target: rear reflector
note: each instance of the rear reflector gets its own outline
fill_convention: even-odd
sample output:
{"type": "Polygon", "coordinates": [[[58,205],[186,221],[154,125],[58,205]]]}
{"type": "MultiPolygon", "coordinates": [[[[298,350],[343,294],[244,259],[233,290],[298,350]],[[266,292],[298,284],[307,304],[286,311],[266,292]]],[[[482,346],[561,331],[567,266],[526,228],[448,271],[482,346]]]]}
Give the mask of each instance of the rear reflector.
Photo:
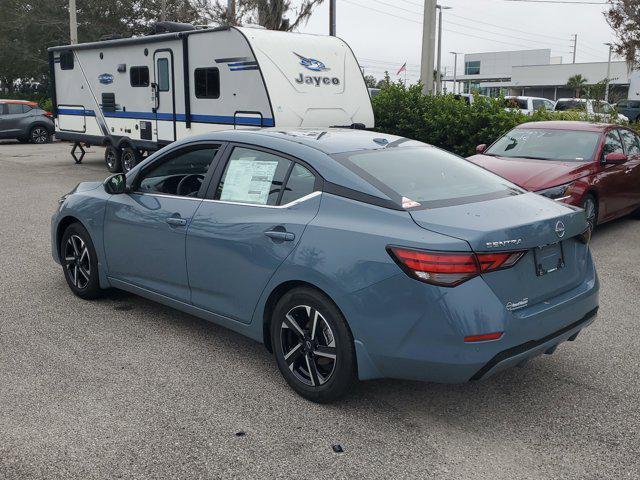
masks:
{"type": "Polygon", "coordinates": [[[400,267],[410,276],[418,280],[431,284],[450,287],[458,285],[480,274],[511,267],[524,255],[525,251],[511,252],[482,253],[478,254],[471,252],[434,252],[395,247],[388,247],[388,252],[400,267]]]}
{"type": "Polygon", "coordinates": [[[464,342],[468,343],[477,342],[497,340],[501,338],[504,332],[497,332],[493,333],[476,335],[464,336],[464,342]]]}

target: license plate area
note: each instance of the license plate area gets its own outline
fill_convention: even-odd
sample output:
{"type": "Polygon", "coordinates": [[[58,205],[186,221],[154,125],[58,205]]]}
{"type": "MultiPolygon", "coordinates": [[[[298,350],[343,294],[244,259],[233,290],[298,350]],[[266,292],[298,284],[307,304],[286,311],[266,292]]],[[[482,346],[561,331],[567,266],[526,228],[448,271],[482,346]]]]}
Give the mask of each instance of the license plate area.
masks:
{"type": "Polygon", "coordinates": [[[537,276],[542,276],[564,268],[565,264],[562,242],[558,243],[534,248],[534,257],[537,276]]]}

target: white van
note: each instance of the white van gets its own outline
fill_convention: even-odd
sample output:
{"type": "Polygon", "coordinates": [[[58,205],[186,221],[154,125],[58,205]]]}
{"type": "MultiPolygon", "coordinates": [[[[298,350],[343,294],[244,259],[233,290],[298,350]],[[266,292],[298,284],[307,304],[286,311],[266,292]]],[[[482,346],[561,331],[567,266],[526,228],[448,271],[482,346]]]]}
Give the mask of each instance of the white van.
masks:
{"type": "Polygon", "coordinates": [[[272,31],[259,28],[230,27],[198,30],[178,24],[177,31],[147,36],[49,48],[49,57],[53,89],[53,114],[55,118],[57,138],[76,142],[75,148],[93,144],[108,146],[105,158],[110,171],[128,170],[147,153],[186,136],[220,129],[274,127],[332,127],[370,128],[374,126],[373,110],[362,73],[354,54],[346,43],[335,37],[272,31]]]}
{"type": "Polygon", "coordinates": [[[516,109],[527,115],[531,115],[536,111],[544,108],[548,111],[553,111],[555,107],[555,102],[545,98],[540,97],[520,96],[504,96],[507,105],[507,109],[516,109]]]}

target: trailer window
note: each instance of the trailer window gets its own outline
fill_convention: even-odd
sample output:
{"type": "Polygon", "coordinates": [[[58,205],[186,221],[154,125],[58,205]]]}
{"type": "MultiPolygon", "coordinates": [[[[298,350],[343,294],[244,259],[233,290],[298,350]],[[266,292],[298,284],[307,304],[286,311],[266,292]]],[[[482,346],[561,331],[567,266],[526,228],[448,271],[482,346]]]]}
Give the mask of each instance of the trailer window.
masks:
{"type": "Polygon", "coordinates": [[[164,58],[157,59],[158,87],[159,91],[163,92],[167,92],[170,88],[169,79],[169,64],[168,59],[164,58]]]}
{"type": "Polygon", "coordinates": [[[130,68],[130,83],[132,87],[149,87],[149,71],[148,67],[144,66],[135,66],[130,68]]]}
{"type": "Polygon", "coordinates": [[[219,99],[220,95],[220,83],[219,68],[201,68],[195,69],[194,75],[195,81],[195,94],[197,98],[219,99]]]}
{"type": "Polygon", "coordinates": [[[60,54],[60,66],[62,70],[70,70],[74,68],[74,56],[72,51],[68,50],[66,51],[62,51],[60,54]]]}

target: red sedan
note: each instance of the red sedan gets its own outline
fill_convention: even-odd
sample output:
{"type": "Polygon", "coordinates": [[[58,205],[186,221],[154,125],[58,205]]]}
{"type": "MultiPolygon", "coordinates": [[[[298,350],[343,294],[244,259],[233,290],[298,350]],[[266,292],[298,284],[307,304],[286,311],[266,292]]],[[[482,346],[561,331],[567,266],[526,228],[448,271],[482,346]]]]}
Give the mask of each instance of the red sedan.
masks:
{"type": "Polygon", "coordinates": [[[593,226],[633,212],[640,213],[640,137],[632,130],[624,126],[584,122],[550,121],[525,123],[508,132],[489,147],[480,144],[477,148],[478,154],[467,158],[472,162],[509,180],[526,189],[559,201],[584,208],[590,223],[593,226]]]}

